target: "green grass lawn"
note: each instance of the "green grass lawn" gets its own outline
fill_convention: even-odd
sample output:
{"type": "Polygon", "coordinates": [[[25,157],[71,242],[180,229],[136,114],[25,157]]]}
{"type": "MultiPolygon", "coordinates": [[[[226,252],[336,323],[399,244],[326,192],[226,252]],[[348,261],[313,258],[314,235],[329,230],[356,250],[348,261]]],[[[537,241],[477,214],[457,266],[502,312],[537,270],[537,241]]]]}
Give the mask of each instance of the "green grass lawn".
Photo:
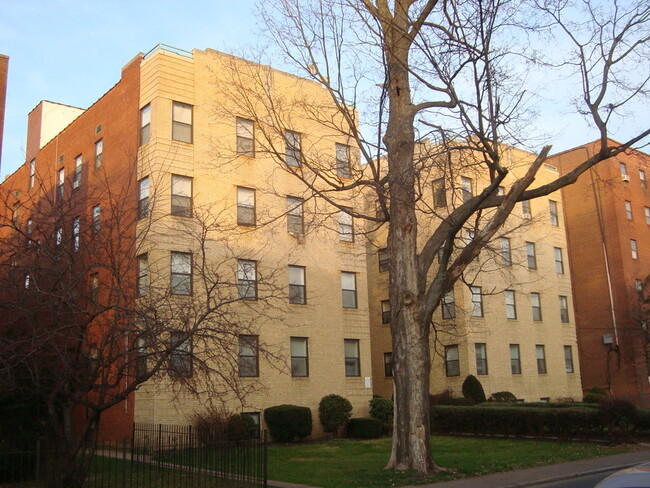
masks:
{"type": "Polygon", "coordinates": [[[387,488],[427,482],[434,482],[505,471],[624,452],[626,447],[612,448],[596,444],[561,442],[433,436],[432,443],[434,460],[438,465],[450,469],[450,473],[440,474],[426,480],[418,480],[413,473],[397,473],[383,469],[389,457],[391,442],[389,438],[365,441],[342,439],[324,443],[309,443],[286,445],[270,445],[268,450],[269,460],[269,479],[297,483],[326,488],[387,488]]]}

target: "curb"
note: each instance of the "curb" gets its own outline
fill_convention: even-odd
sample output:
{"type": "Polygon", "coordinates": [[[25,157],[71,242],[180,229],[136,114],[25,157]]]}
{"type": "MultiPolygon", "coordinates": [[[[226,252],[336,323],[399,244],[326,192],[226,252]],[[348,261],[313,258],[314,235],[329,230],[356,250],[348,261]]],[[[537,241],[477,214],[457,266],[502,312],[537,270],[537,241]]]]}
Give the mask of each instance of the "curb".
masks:
{"type": "Polygon", "coordinates": [[[537,485],[553,483],[561,481],[593,475],[616,471],[629,468],[640,464],[638,463],[630,463],[617,466],[613,466],[575,473],[551,477],[532,481],[510,484],[502,486],[501,488],[523,488],[537,486],[537,485]]]}

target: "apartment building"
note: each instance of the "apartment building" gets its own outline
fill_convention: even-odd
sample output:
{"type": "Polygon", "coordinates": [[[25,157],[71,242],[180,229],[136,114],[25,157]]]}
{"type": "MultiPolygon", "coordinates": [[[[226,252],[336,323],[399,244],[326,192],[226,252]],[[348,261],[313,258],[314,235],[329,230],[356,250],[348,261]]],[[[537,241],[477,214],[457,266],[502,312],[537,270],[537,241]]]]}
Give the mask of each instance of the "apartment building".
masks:
{"type": "MultiPolygon", "coordinates": [[[[102,415],[101,437],[123,437],[133,422],[186,423],[210,405],[233,412],[245,412],[261,423],[265,407],[289,402],[312,408],[315,436],[320,433],[317,409],[321,397],[335,392],[351,400],[354,416],[366,416],[372,388],[365,245],[355,234],[355,221],[343,209],[310,199],[310,192],[290,173],[301,170],[304,153],[318,154],[343,179],[354,164],[351,144],[332,128],[328,133],[305,109],[307,103],[325,113],[332,105],[320,84],[212,50],[188,52],[160,45],[146,55],[139,54],[124,67],[120,81],[86,111],[44,101],[29,115],[28,161],[0,186],[6,198],[4,214],[42,246],[47,239],[68,248],[74,262],[106,258],[106,252],[80,253],[99,242],[114,249],[110,259],[126,263],[124,273],[133,292],[124,298],[146,315],[169,322],[181,334],[189,324],[199,324],[215,338],[214,328],[224,327],[220,344],[199,340],[209,334],[196,333],[177,342],[164,374],[143,384],[123,402],[102,415]],[[264,97],[285,108],[280,130],[253,120],[241,101],[232,97],[233,79],[249,83],[239,88],[264,97]],[[57,228],[39,233],[33,213],[45,199],[67,207],[67,220],[57,217],[57,228]],[[186,352],[201,350],[205,368],[217,373],[214,378],[189,386],[200,369],[186,352]]],[[[106,284],[111,278],[101,269],[87,278],[94,298],[116,292],[106,284]]],[[[143,374],[152,363],[151,345],[143,340],[133,367],[143,374]]],[[[341,195],[340,203],[354,208],[356,195],[341,195]]],[[[26,271],[25,284],[38,278],[26,271]]],[[[168,330],[170,343],[177,332],[168,330]]]]}
{"type": "MultiPolygon", "coordinates": [[[[462,396],[462,382],[470,373],[480,380],[487,395],[502,391],[512,392],[520,401],[551,401],[564,398],[581,399],[581,393],[573,301],[568,263],[567,244],[562,213],[563,201],[559,192],[549,196],[518,204],[501,232],[469,267],[434,314],[431,334],[432,362],[430,391],[435,394],[449,389],[457,396],[462,396]]],[[[385,245],[387,232],[382,228],[375,232],[369,243],[368,269],[374,392],[387,398],[392,395],[392,350],[390,334],[390,306],[387,290],[389,275],[385,245]]],[[[459,203],[479,192],[487,185],[482,174],[474,172],[476,166],[459,163],[446,175],[433,173],[423,186],[420,220],[422,236],[459,203]]],[[[534,154],[504,146],[502,160],[507,162],[511,175],[520,177],[534,159],[534,154]]],[[[546,163],[539,171],[536,181],[539,186],[558,177],[558,168],[546,163]]],[[[473,231],[469,227],[456,237],[457,250],[473,238],[473,231]]],[[[502,192],[515,180],[508,176],[502,192]]]]}
{"type": "MultiPolygon", "coordinates": [[[[650,156],[637,150],[629,150],[591,168],[573,185],[563,189],[564,211],[569,245],[568,251],[574,295],[579,354],[583,388],[601,387],[614,397],[627,399],[642,407],[650,407],[650,363],[648,357],[648,336],[646,319],[641,312],[640,304],[644,283],[650,272],[650,194],[647,185],[647,174],[650,169],[650,156]]],[[[554,155],[549,161],[565,174],[599,150],[596,141],[554,155]]]]}

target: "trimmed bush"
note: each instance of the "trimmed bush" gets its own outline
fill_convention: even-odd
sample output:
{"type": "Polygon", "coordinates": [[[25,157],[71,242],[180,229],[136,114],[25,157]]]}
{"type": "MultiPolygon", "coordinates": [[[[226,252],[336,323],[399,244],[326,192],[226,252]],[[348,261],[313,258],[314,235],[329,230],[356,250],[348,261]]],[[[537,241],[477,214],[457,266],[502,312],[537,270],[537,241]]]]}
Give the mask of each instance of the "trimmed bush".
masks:
{"type": "Polygon", "coordinates": [[[502,403],[509,403],[516,402],[516,398],[514,394],[508,391],[502,391],[500,392],[496,392],[491,395],[490,400],[491,401],[502,403]]]}
{"type": "Polygon", "coordinates": [[[639,424],[639,416],[636,407],[630,401],[610,399],[602,401],[599,405],[599,410],[602,417],[603,426],[606,428],[610,439],[614,441],[623,441],[628,440],[630,433],[639,424]]]}
{"type": "Polygon", "coordinates": [[[258,437],[259,433],[258,427],[251,416],[243,413],[232,415],[228,418],[227,425],[227,439],[232,441],[252,439],[258,437]]]}
{"type": "Polygon", "coordinates": [[[605,390],[599,387],[593,387],[585,392],[585,394],[583,398],[583,402],[588,403],[599,403],[607,398],[605,390]]]}
{"type": "Polygon", "coordinates": [[[371,417],[376,419],[381,422],[383,434],[388,434],[392,431],[393,421],[393,404],[392,400],[376,395],[369,401],[369,413],[371,417]]]}
{"type": "Polygon", "coordinates": [[[462,405],[466,406],[475,404],[474,400],[469,398],[463,398],[465,397],[457,398],[453,397],[453,393],[450,389],[446,389],[439,393],[435,394],[430,394],[429,398],[430,400],[430,405],[462,405]]]}
{"type": "Polygon", "coordinates": [[[431,430],[438,433],[458,433],[478,435],[494,435],[516,437],[530,436],[535,437],[551,437],[570,438],[602,436],[602,416],[597,409],[585,407],[561,408],[535,407],[501,406],[497,408],[486,405],[470,407],[434,406],[431,410],[431,430]]]}
{"type": "Polygon", "coordinates": [[[372,439],[381,437],[382,433],[382,422],[375,418],[353,418],[349,421],[348,428],[348,436],[353,438],[366,439],[372,439]]]}
{"type": "Polygon", "coordinates": [[[311,411],[308,407],[304,407],[287,404],[266,408],[264,414],[264,418],[269,429],[270,434],[276,442],[290,442],[295,439],[303,439],[312,433],[312,418],[311,411]]]}
{"type": "Polygon", "coordinates": [[[463,383],[462,388],[462,392],[464,397],[472,400],[476,403],[482,403],[486,401],[486,398],[484,390],[480,382],[476,377],[472,375],[468,375],[463,383]]]}
{"type": "Polygon", "coordinates": [[[319,418],[325,432],[336,434],[339,430],[347,424],[351,416],[352,406],[350,402],[345,398],[336,394],[331,394],[322,398],[319,404],[319,418]]]}

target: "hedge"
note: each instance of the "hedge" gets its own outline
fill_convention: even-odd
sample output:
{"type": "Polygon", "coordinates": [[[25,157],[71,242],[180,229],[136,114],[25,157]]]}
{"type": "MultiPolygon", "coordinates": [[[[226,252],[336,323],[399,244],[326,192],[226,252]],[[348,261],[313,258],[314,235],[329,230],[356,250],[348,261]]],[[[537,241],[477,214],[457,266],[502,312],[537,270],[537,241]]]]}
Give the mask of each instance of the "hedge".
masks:
{"type": "Polygon", "coordinates": [[[348,436],[353,438],[366,439],[372,439],[382,437],[382,422],[375,418],[352,418],[348,424],[348,436]]]}
{"type": "Polygon", "coordinates": [[[563,408],[502,406],[498,408],[478,406],[469,407],[455,406],[434,406],[431,410],[431,430],[438,433],[463,433],[477,435],[491,435],[517,437],[555,437],[566,438],[603,436],[604,428],[601,414],[597,409],[585,407],[567,407],[563,408]]]}

